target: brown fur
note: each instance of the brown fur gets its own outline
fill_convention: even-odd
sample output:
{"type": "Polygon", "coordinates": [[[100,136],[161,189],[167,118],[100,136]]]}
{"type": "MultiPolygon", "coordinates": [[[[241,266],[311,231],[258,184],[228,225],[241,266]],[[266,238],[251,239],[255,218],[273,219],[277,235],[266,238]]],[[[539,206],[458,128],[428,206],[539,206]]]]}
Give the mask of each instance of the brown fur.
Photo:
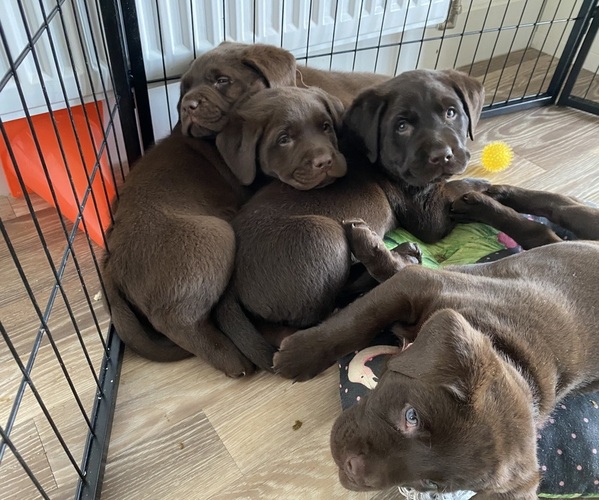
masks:
{"type": "MultiPolygon", "coordinates": [[[[115,220],[108,232],[108,247],[102,267],[113,322],[119,335],[130,348],[147,358],[160,361],[177,360],[195,353],[229,376],[240,376],[253,372],[254,366],[214,324],[211,318],[211,311],[225,289],[232,273],[235,250],[235,236],[229,222],[250,194],[238,181],[239,172],[231,173],[212,142],[197,137],[204,135],[205,127],[219,128],[225,125],[228,112],[238,101],[270,86],[294,85],[288,74],[295,66],[295,60],[288,52],[269,46],[232,44],[228,43],[199,57],[182,79],[180,104],[181,122],[169,137],[155,145],[139,162],[128,177],[118,202],[114,204],[115,220]],[[202,83],[216,76],[221,65],[230,68],[231,84],[216,89],[202,83]],[[194,100],[204,116],[190,113],[190,100],[194,100]],[[218,109],[208,106],[210,99],[217,99],[218,109]]],[[[285,177],[289,173],[298,177],[306,188],[325,183],[345,173],[345,160],[338,152],[333,127],[339,124],[342,107],[339,101],[320,90],[286,89],[264,89],[281,114],[287,109],[318,109],[318,118],[330,121],[332,127],[320,149],[313,147],[311,153],[292,147],[298,154],[295,160],[262,165],[270,175],[285,177]],[[299,165],[303,160],[310,165],[299,165]]],[[[316,125],[322,133],[322,121],[302,130],[313,133],[304,142],[317,136],[316,125]]],[[[244,184],[250,184],[255,178],[255,166],[250,180],[245,172],[244,184]]],[[[268,357],[272,357],[272,348],[266,345],[268,357]]]]}
{"type": "Polygon", "coordinates": [[[389,77],[372,73],[356,73],[330,72],[302,66],[298,67],[295,59],[289,51],[275,46],[263,44],[245,44],[230,42],[224,42],[197,58],[182,78],[182,92],[179,106],[184,134],[196,137],[213,136],[222,130],[227,123],[229,111],[240,98],[248,96],[262,89],[297,85],[302,88],[315,86],[340,99],[344,106],[348,106],[360,91],[372,85],[388,80],[389,77]]]}
{"type": "Polygon", "coordinates": [[[114,207],[114,222],[107,232],[108,248],[102,264],[102,272],[113,322],[117,332],[127,346],[147,358],[160,361],[176,360],[195,354],[230,376],[239,376],[253,372],[253,365],[211,321],[210,312],[228,284],[234,262],[235,237],[229,222],[248,196],[228,169],[213,145],[205,141],[184,136],[176,129],[171,135],[151,148],[133,168],[114,207]]]}
{"type": "Polygon", "coordinates": [[[265,88],[291,86],[295,86],[295,59],[291,53],[273,46],[261,44],[250,45],[228,42],[224,42],[213,49],[199,56],[183,76],[181,82],[181,97],[179,107],[183,132],[187,135],[198,137],[212,136],[221,131],[227,122],[229,111],[239,100],[265,88]]]}
{"type": "Polygon", "coordinates": [[[135,165],[114,208],[115,219],[107,234],[108,248],[101,268],[113,322],[118,334],[130,348],[147,358],[159,361],[172,361],[196,354],[230,376],[240,376],[254,372],[254,366],[212,322],[211,311],[228,284],[233,268],[235,249],[235,236],[229,222],[249,194],[227,167],[213,143],[198,138],[213,130],[220,130],[225,123],[228,110],[240,100],[268,86],[294,85],[287,69],[296,64],[291,54],[266,46],[241,46],[225,44],[197,58],[182,78],[181,95],[178,105],[181,121],[169,137],[158,143],[135,165]],[[233,82],[215,85],[222,65],[234,68],[228,73],[233,82]]]}
{"type": "MultiPolygon", "coordinates": [[[[306,381],[349,352],[363,348],[383,328],[396,323],[413,344],[391,358],[375,390],[339,417],[331,433],[331,447],[343,486],[356,490],[382,489],[394,485],[437,491],[476,490],[476,498],[511,499],[535,499],[540,476],[536,456],[536,428],[542,425],[559,400],[571,392],[599,389],[599,329],[596,316],[599,305],[596,284],[599,280],[599,243],[586,241],[551,244],[491,263],[432,270],[400,262],[365,224],[356,221],[347,228],[353,250],[370,271],[373,265],[380,280],[389,279],[318,326],[283,339],[280,352],[275,355],[275,370],[283,376],[306,381]]],[[[592,239],[599,239],[599,209],[589,208],[569,197],[504,187],[494,191],[521,203],[520,208],[551,207],[551,216],[567,228],[592,239]]],[[[494,200],[480,200],[494,207],[494,200]]]]}
{"type": "Polygon", "coordinates": [[[343,109],[340,101],[317,88],[305,89],[289,87],[262,90],[239,105],[231,113],[228,124],[216,138],[217,147],[232,171],[244,185],[251,185],[260,171],[300,190],[306,190],[323,186],[346,174],[347,169],[345,159],[338,151],[336,132],[340,127],[343,109]]]}
{"type": "MultiPolygon", "coordinates": [[[[420,70],[405,73],[361,94],[346,113],[344,137],[349,165],[347,175],[326,188],[301,192],[276,180],[256,193],[233,220],[238,244],[235,273],[224,304],[227,312],[218,315],[221,328],[230,336],[259,339],[247,316],[293,327],[307,327],[325,318],[333,309],[336,299],[347,283],[351,264],[351,254],[341,223],[346,218],[362,218],[380,235],[399,224],[426,241],[438,240],[451,229],[450,202],[462,193],[487,186],[484,182],[472,181],[446,182],[446,178],[465,169],[469,156],[466,146],[467,137],[475,127],[482,106],[483,90],[479,82],[455,71],[432,71],[420,70]],[[361,144],[363,148],[357,152],[346,144],[361,144]],[[406,129],[397,133],[399,121],[405,121],[406,129]]],[[[274,151],[260,149],[261,161],[265,163],[274,151]]],[[[261,354],[243,349],[247,357],[255,359],[261,354]]],[[[265,357],[258,366],[269,366],[272,360],[265,357]]],[[[246,117],[248,127],[252,124],[252,115],[246,117]]],[[[250,149],[248,158],[256,157],[250,149]]]]}
{"type": "Polygon", "coordinates": [[[365,72],[352,72],[326,71],[306,66],[297,65],[296,70],[296,87],[317,87],[340,99],[344,107],[349,107],[357,95],[362,91],[372,86],[388,81],[391,77],[384,75],[365,72]]]}
{"type": "Polygon", "coordinates": [[[540,191],[534,191],[506,185],[493,185],[481,193],[467,193],[453,201],[451,208],[452,218],[457,221],[477,221],[486,223],[508,234],[524,248],[529,249],[542,245],[562,241],[560,237],[546,225],[528,219],[518,214],[523,213],[545,217],[556,224],[562,226],[566,225],[582,239],[597,239],[596,235],[599,234],[599,218],[594,217],[596,210],[572,197],[540,191]]]}
{"type": "MultiPolygon", "coordinates": [[[[242,104],[223,132],[217,138],[217,145],[233,171],[245,185],[253,182],[259,167],[265,173],[279,177],[286,185],[273,180],[276,186],[283,186],[294,192],[298,189],[306,190],[328,184],[346,173],[346,161],[343,155],[339,152],[335,130],[341,123],[341,103],[318,89],[281,88],[263,90],[242,104]]],[[[215,313],[220,326],[246,356],[263,369],[271,369],[274,349],[249,321],[234,295],[234,284],[222,299],[215,313]]],[[[257,266],[271,265],[268,259],[277,260],[279,256],[284,266],[287,255],[277,256],[275,247],[267,248],[271,241],[264,236],[266,232],[277,238],[278,227],[251,220],[250,226],[235,226],[237,233],[262,240],[265,255],[256,255],[257,266]],[[268,261],[257,261],[262,258],[268,261]]],[[[244,261],[238,261],[234,276],[233,283],[247,272],[244,261]]],[[[277,284],[279,292],[285,294],[290,285],[284,281],[277,284]]],[[[258,218],[262,216],[261,209],[250,205],[249,209],[258,218]]],[[[289,215],[289,211],[284,203],[274,209],[289,215]]],[[[269,274],[273,271],[268,267],[263,267],[260,274],[269,274]]],[[[303,191],[304,196],[310,196],[309,191],[303,191]]],[[[288,244],[299,242],[294,238],[288,244]]],[[[269,295],[275,291],[263,291],[269,295]]]]}

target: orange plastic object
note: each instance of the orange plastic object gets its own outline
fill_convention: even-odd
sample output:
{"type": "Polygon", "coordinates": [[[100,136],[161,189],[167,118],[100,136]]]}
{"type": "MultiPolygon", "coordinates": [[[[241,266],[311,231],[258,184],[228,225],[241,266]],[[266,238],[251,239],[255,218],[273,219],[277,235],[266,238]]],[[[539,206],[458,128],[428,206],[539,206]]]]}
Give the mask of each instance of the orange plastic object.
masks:
{"type": "MultiPolygon", "coordinates": [[[[93,143],[99,153],[103,140],[101,119],[102,113],[102,103],[98,102],[99,114],[94,103],[71,107],[73,118],[72,122],[67,109],[63,109],[53,112],[66,162],[63,158],[55,130],[49,114],[42,114],[31,117],[35,132],[56,198],[59,209],[64,216],[73,222],[78,218],[79,208],[89,186],[89,178],[96,163],[96,154],[93,143]],[[84,105],[89,122],[89,130],[84,112],[84,105]],[[72,186],[69,180],[69,172],[72,179],[72,186]]],[[[31,130],[26,118],[4,122],[4,124],[18,168],[28,192],[34,192],[54,206],[56,205],[35,144],[31,130]]],[[[110,203],[115,195],[115,188],[105,151],[100,158],[100,165],[91,184],[96,204],[89,193],[82,213],[89,236],[99,245],[104,246],[103,231],[110,223],[110,203]]],[[[0,139],[0,156],[11,194],[15,197],[22,197],[23,193],[16,174],[14,166],[5,143],[0,139]]],[[[79,229],[85,229],[83,223],[79,223],[79,229]]]]}

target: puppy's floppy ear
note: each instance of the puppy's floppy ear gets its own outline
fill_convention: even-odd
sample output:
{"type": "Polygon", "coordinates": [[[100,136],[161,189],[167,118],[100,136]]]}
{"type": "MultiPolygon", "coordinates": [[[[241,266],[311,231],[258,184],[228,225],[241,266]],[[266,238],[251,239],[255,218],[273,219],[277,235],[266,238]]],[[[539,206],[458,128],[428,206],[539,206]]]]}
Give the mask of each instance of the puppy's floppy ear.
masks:
{"type": "Polygon", "coordinates": [[[448,76],[454,89],[458,94],[462,102],[469,119],[469,135],[472,140],[474,139],[473,134],[475,128],[479,120],[482,108],[484,103],[485,93],[483,85],[476,79],[463,72],[449,69],[441,71],[448,76]]]}
{"type": "Polygon", "coordinates": [[[481,371],[486,369],[490,360],[495,358],[489,339],[472,327],[462,315],[451,309],[444,309],[436,312],[424,323],[413,344],[406,350],[390,359],[388,369],[412,378],[426,381],[434,385],[444,387],[458,399],[467,402],[472,394],[472,389],[477,385],[481,371]]]}
{"type": "Polygon", "coordinates": [[[296,86],[296,59],[290,52],[284,49],[264,44],[248,45],[243,54],[243,63],[251,67],[261,74],[271,88],[275,87],[296,86]]]}
{"type": "Polygon", "coordinates": [[[374,164],[377,160],[379,155],[379,135],[381,119],[386,109],[387,103],[383,96],[374,89],[368,89],[360,94],[354,101],[346,112],[343,124],[343,131],[342,133],[344,140],[352,142],[357,139],[361,139],[366,151],[369,161],[374,164]]]}
{"type": "Polygon", "coordinates": [[[216,136],[216,145],[223,158],[231,170],[241,183],[243,185],[249,185],[255,180],[257,168],[256,151],[258,142],[262,134],[263,129],[261,124],[255,121],[247,120],[236,113],[232,113],[225,128],[216,136]]]}
{"type": "Polygon", "coordinates": [[[341,126],[344,111],[344,107],[340,99],[332,95],[317,87],[309,87],[308,91],[315,93],[325,106],[333,122],[335,129],[339,130],[341,126]]]}

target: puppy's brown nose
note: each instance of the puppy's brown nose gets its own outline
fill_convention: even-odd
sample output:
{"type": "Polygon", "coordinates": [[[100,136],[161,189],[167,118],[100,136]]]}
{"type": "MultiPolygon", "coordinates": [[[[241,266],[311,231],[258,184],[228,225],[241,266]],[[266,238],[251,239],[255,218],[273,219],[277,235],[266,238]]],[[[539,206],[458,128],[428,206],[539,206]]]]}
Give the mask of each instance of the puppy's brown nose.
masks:
{"type": "Polygon", "coordinates": [[[182,106],[185,111],[189,112],[194,110],[198,108],[199,104],[200,104],[198,100],[192,99],[186,99],[185,101],[184,99],[182,106]]]}
{"type": "Polygon", "coordinates": [[[430,153],[429,158],[429,162],[432,164],[437,164],[441,165],[449,163],[453,158],[453,150],[448,146],[447,146],[436,149],[430,153]]]}
{"type": "Polygon", "coordinates": [[[332,159],[331,155],[327,154],[323,154],[316,157],[312,160],[312,166],[317,169],[324,169],[328,170],[331,167],[332,163],[332,159]]]}
{"type": "Polygon", "coordinates": [[[363,477],[365,470],[365,462],[363,456],[359,455],[354,455],[356,456],[351,456],[346,460],[345,467],[346,472],[349,476],[354,477],[363,477]]]}

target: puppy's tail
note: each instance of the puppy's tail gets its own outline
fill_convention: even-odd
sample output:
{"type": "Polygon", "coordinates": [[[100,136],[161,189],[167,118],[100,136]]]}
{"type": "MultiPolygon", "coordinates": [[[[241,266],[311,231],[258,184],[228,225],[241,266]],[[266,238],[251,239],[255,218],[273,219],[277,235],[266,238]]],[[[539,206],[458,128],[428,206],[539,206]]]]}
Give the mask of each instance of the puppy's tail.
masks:
{"type": "Polygon", "coordinates": [[[215,309],[215,318],[220,328],[231,340],[242,353],[253,363],[261,369],[273,372],[273,358],[276,348],[270,345],[250,320],[232,291],[228,290],[222,297],[215,309]]]}
{"type": "Polygon", "coordinates": [[[163,362],[176,361],[192,356],[192,354],[177,345],[153,327],[150,322],[126,297],[124,293],[114,281],[107,269],[104,265],[103,280],[106,294],[105,305],[110,311],[112,322],[118,335],[127,346],[140,355],[150,360],[163,362]]]}

